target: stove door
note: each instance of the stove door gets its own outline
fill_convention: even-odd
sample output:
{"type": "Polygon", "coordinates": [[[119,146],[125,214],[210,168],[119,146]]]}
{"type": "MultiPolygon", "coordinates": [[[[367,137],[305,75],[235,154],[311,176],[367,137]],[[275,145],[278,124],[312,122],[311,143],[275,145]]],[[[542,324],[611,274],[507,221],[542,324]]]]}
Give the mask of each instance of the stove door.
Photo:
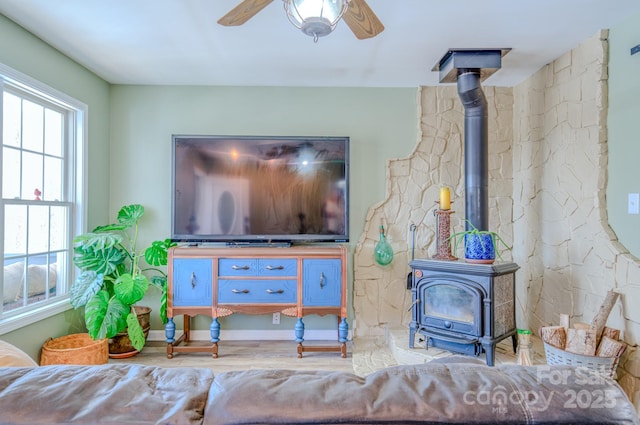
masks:
{"type": "Polygon", "coordinates": [[[436,329],[475,336],[481,336],[482,323],[482,294],[480,289],[461,282],[449,280],[435,280],[422,285],[419,291],[422,306],[419,321],[421,325],[436,329]]]}

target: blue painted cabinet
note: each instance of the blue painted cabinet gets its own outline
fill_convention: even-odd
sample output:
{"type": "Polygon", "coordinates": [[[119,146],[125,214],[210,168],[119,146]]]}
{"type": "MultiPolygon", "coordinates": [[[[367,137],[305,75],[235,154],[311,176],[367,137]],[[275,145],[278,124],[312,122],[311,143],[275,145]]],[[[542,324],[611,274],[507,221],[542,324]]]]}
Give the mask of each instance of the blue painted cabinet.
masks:
{"type": "Polygon", "coordinates": [[[168,358],[173,358],[173,352],[211,351],[213,357],[217,357],[220,334],[223,324],[219,319],[234,314],[248,314],[255,315],[277,313],[296,318],[294,333],[299,358],[306,351],[339,351],[345,358],[348,329],[346,303],[347,299],[346,248],[340,245],[317,246],[216,248],[212,247],[173,247],[169,252],[167,307],[168,322],[165,328],[168,358]],[[336,315],[338,319],[338,345],[303,345],[305,329],[303,318],[309,315],[336,315]],[[190,340],[190,318],[197,315],[211,316],[210,335],[211,346],[179,344],[190,340]],[[174,316],[184,315],[184,333],[177,339],[174,316]]]}

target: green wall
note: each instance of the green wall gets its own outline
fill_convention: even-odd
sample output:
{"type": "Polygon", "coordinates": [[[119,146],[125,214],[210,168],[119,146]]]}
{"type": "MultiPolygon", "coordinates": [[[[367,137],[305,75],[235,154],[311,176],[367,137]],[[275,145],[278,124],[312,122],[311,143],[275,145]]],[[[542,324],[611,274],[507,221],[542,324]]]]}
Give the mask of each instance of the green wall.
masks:
{"type": "MultiPolygon", "coordinates": [[[[147,241],[170,236],[171,134],[244,135],[273,135],[350,136],[350,222],[350,253],[361,235],[368,208],[385,198],[387,159],[410,155],[417,142],[417,89],[347,88],[222,87],[139,86],[118,85],[112,88],[111,109],[111,181],[110,204],[112,211],[125,204],[135,202],[145,205],[146,211],[141,237],[147,241]]],[[[235,315],[221,320],[222,329],[293,329],[293,323],[286,320],[274,328],[269,317],[264,316],[260,319],[235,315]]],[[[308,329],[335,329],[335,318],[309,318],[304,320],[308,329]]],[[[196,324],[199,329],[208,329],[210,319],[196,324]]],[[[159,324],[154,317],[153,328],[158,330],[159,324]]]]}
{"type": "Polygon", "coordinates": [[[630,56],[630,48],[640,44],[640,15],[636,15],[610,30],[609,92],[608,137],[609,162],[608,169],[607,207],[610,224],[622,244],[636,257],[640,257],[640,215],[631,215],[627,213],[627,197],[629,193],[640,193],[640,180],[636,174],[640,157],[640,131],[638,125],[640,118],[640,53],[630,56]]]}
{"type": "Polygon", "coordinates": [[[88,185],[88,218],[90,227],[105,220],[108,214],[109,172],[109,97],[110,85],[102,79],[9,20],[0,14],[0,62],[88,105],[89,114],[88,123],[88,156],[89,164],[88,185]]]}
{"type": "MultiPolygon", "coordinates": [[[[0,63],[5,65],[44,83],[88,105],[88,143],[87,147],[88,163],[88,223],[90,227],[105,221],[108,215],[109,171],[109,84],[20,27],[0,14],[0,63]]],[[[83,331],[82,322],[75,311],[71,310],[38,323],[0,336],[2,339],[17,345],[37,360],[40,348],[47,338],[83,331]]]]}
{"type": "MultiPolygon", "coordinates": [[[[173,133],[271,135],[345,135],[351,137],[351,234],[350,253],[360,237],[368,208],[385,197],[386,160],[409,155],[418,140],[417,89],[238,87],[207,87],[113,86],[4,17],[0,15],[0,62],[36,79],[87,104],[89,111],[88,142],[88,228],[113,221],[120,205],[136,202],[144,204],[147,210],[141,238],[149,240],[168,236],[170,231],[170,141],[173,133]]],[[[37,358],[41,345],[47,338],[82,331],[82,321],[74,311],[69,311],[36,324],[0,336],[37,358]]],[[[274,329],[268,317],[232,316],[222,323],[226,329],[274,329]]],[[[305,320],[308,329],[325,329],[334,327],[330,317],[305,320]]],[[[293,328],[286,317],[278,329],[293,328]]],[[[208,322],[203,319],[196,328],[208,329],[208,322]]],[[[160,329],[158,319],[154,316],[154,329],[160,329]]],[[[157,304],[157,297],[150,296],[151,305],[157,304]]]]}

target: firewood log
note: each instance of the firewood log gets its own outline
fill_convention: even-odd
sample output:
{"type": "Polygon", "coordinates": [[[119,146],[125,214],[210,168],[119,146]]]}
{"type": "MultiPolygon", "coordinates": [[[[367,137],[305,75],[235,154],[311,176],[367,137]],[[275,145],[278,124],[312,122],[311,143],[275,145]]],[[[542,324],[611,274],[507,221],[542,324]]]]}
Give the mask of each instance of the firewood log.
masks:
{"type": "Polygon", "coordinates": [[[570,326],[570,316],[567,314],[560,314],[559,317],[559,325],[565,328],[565,332],[570,326]]]}
{"type": "Polygon", "coordinates": [[[605,326],[604,330],[603,328],[602,338],[606,337],[605,336],[614,340],[617,341],[620,339],[620,330],[618,329],[612,328],[605,326]]]}
{"type": "Polygon", "coordinates": [[[591,356],[595,355],[596,349],[595,329],[574,329],[570,328],[567,333],[567,338],[565,347],[565,351],[577,354],[587,355],[591,356]]]}
{"type": "Polygon", "coordinates": [[[625,351],[626,347],[626,343],[612,339],[606,336],[603,336],[596,352],[596,356],[603,357],[619,357],[625,351]]]}
{"type": "Polygon", "coordinates": [[[620,294],[612,290],[609,290],[604,300],[597,313],[591,323],[596,330],[596,344],[598,344],[602,336],[603,331],[610,313],[614,306],[620,294]]]}
{"type": "Polygon", "coordinates": [[[557,348],[564,349],[565,347],[567,336],[565,328],[561,326],[547,326],[541,327],[539,333],[542,340],[548,344],[553,346],[557,348]]]}
{"type": "Polygon", "coordinates": [[[591,325],[583,322],[576,322],[573,324],[573,328],[576,329],[581,329],[586,330],[590,329],[591,325]]]}

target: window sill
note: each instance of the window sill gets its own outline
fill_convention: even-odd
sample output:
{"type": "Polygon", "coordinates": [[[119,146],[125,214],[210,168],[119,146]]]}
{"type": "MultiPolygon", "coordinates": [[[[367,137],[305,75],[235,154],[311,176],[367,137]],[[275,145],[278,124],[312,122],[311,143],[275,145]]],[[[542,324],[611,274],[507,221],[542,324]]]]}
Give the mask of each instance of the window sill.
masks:
{"type": "Polygon", "coordinates": [[[46,319],[71,309],[71,306],[68,297],[66,297],[41,307],[34,309],[12,316],[0,320],[0,335],[2,335],[29,325],[46,319]]]}

